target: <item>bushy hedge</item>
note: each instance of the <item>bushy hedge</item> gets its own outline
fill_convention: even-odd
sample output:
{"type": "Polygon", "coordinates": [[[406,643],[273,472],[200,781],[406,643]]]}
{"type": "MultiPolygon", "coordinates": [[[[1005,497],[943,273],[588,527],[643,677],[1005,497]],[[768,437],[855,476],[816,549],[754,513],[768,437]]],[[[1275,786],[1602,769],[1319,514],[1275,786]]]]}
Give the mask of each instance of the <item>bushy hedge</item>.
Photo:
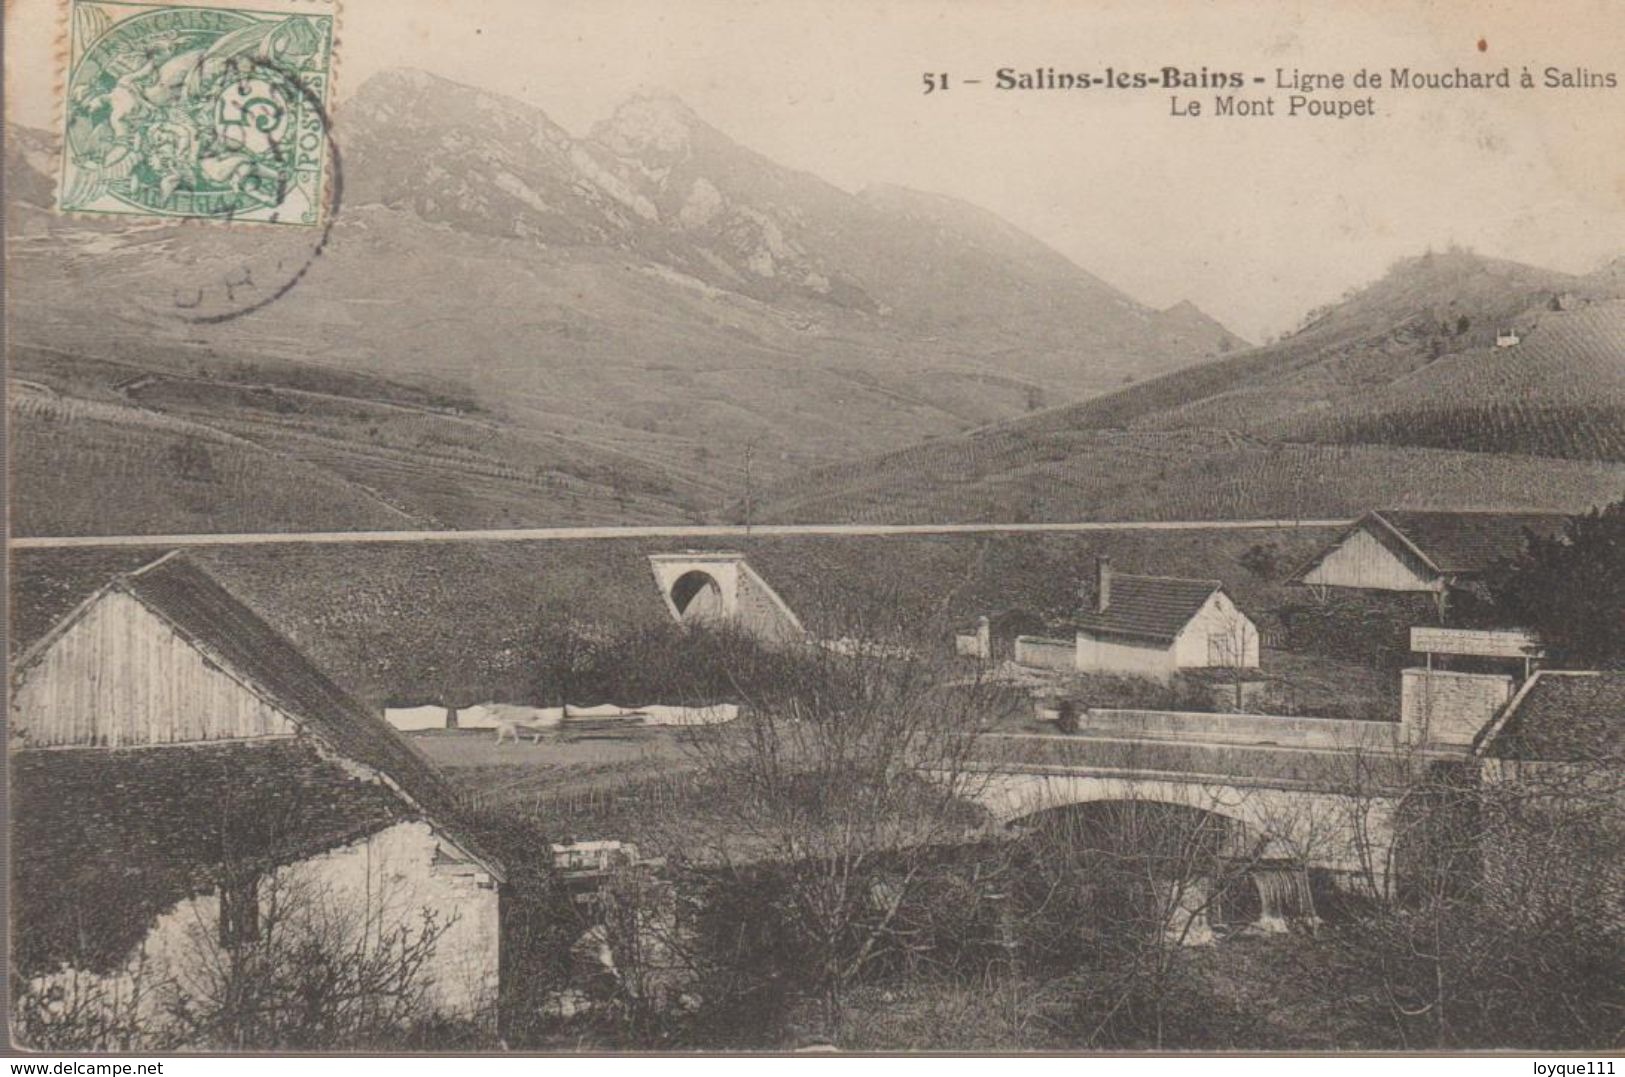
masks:
{"type": "Polygon", "coordinates": [[[1285,605],[1277,611],[1286,650],[1361,662],[1379,669],[1399,669],[1410,663],[1410,627],[1439,624],[1438,608],[1431,595],[1385,594],[1379,597],[1358,594],[1330,596],[1325,602],[1303,601],[1285,605]]]}

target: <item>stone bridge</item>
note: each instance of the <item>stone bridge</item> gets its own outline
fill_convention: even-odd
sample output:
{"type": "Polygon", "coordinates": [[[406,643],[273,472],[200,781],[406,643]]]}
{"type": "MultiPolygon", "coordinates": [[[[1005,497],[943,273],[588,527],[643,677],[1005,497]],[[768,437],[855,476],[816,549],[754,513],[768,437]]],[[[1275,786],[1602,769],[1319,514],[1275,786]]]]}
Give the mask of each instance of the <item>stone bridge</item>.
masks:
{"type": "Polygon", "coordinates": [[[1000,824],[1014,824],[1075,805],[1103,802],[1156,802],[1212,813],[1230,821],[1251,855],[1336,875],[1340,886],[1387,895],[1396,869],[1399,802],[1412,777],[1430,765],[1464,760],[1465,750],[1412,745],[1400,724],[1240,715],[1093,710],[1080,717],[1080,733],[1063,735],[985,733],[977,738],[967,761],[971,792],[1000,824]]]}

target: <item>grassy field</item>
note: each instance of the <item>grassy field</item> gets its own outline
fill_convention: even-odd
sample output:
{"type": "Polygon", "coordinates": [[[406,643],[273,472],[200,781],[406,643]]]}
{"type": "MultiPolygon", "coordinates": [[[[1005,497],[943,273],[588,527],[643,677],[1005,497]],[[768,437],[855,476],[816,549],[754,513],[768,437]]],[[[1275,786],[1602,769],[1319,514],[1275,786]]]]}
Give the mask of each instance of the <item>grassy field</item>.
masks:
{"type": "Polygon", "coordinates": [[[531,820],[555,841],[621,840],[636,843],[643,855],[667,855],[691,849],[697,835],[692,824],[703,817],[711,797],[700,785],[693,756],[671,731],[649,730],[613,737],[573,740],[563,734],[544,734],[540,743],[495,745],[494,733],[469,731],[413,735],[412,741],[443,769],[473,813],[531,820]]]}
{"type": "Polygon", "coordinates": [[[9,413],[12,531],[16,534],[89,534],[244,530],[265,527],[346,529],[415,526],[415,519],[366,488],[305,461],[280,456],[242,438],[207,425],[108,402],[75,398],[24,388],[11,394],[9,413]]]}
{"type": "Polygon", "coordinates": [[[496,743],[494,732],[488,730],[440,731],[410,734],[410,740],[444,770],[465,793],[476,794],[481,807],[532,805],[537,797],[554,798],[624,788],[655,776],[683,770],[691,757],[684,749],[677,734],[665,729],[642,729],[621,734],[586,737],[556,731],[544,732],[539,741],[496,743]]]}

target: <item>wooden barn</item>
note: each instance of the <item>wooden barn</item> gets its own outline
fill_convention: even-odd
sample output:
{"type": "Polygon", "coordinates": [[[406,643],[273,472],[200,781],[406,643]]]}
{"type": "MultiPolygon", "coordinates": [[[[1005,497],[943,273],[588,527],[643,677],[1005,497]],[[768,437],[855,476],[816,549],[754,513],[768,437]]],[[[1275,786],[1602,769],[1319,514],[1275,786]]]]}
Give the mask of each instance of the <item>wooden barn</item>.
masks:
{"type": "MultiPolygon", "coordinates": [[[[221,971],[287,959],[318,944],[354,963],[388,962],[390,949],[428,943],[410,985],[428,1014],[486,1021],[495,1015],[502,866],[479,850],[458,824],[455,797],[435,767],[382,720],[331,683],[293,644],[186,558],[172,554],[102,586],[18,657],[12,673],[11,734],[14,967],[34,1029],[61,1013],[94,1014],[93,1028],[137,1030],[151,1043],[188,1035],[211,999],[226,993],[221,971]]],[[[387,999],[351,999],[346,1005],[398,1005],[400,992],[387,999]]]]}
{"type": "Polygon", "coordinates": [[[1114,573],[1108,558],[1098,558],[1093,608],[1076,619],[1076,669],[1086,673],[1139,676],[1165,681],[1182,671],[1218,668],[1237,670],[1256,669],[1259,665],[1259,634],[1255,624],[1225,591],[1221,581],[1114,573]]]}
{"type": "Polygon", "coordinates": [[[1526,547],[1529,534],[1549,536],[1561,531],[1566,518],[1556,514],[1375,510],[1365,514],[1333,542],[1292,575],[1291,580],[1325,594],[1326,589],[1344,589],[1430,593],[1441,598],[1459,582],[1481,575],[1499,561],[1517,555],[1526,547]]]}

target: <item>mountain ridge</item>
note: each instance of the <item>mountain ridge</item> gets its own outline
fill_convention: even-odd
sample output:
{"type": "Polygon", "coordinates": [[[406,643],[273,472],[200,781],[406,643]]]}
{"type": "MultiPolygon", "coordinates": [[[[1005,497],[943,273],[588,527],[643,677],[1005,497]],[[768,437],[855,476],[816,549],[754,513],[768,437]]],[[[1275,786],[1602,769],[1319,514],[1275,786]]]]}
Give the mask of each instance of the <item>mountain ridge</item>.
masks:
{"type": "MultiPolygon", "coordinates": [[[[174,505],[194,527],[227,492],[213,484],[249,469],[243,438],[291,464],[319,460],[327,505],[313,519],[382,504],[436,526],[645,518],[715,519],[746,481],[767,482],[812,465],[916,443],[1200,360],[1231,338],[1214,324],[1200,340],[1158,328],[1156,315],[1008,225],[989,227],[975,212],[943,200],[935,223],[896,219],[860,198],[738,146],[678,102],[640,96],[596,127],[598,139],[574,137],[533,106],[419,71],[390,71],[365,82],[337,110],[345,195],[322,252],[269,307],[204,325],[169,316],[179,295],[224,279],[251,298],[310,255],[305,230],[211,228],[134,218],[70,219],[52,213],[51,135],[10,128],[6,148],[15,376],[49,386],[56,399],[12,414],[24,441],[78,461],[58,478],[83,484],[106,469],[100,443],[115,436],[139,478],[106,486],[106,526],[149,527],[153,506],[174,505]],[[481,417],[399,412],[391,399],[465,399],[481,417]],[[213,480],[187,479],[178,463],[210,452],[222,462],[213,480]],[[927,255],[947,265],[935,281],[895,283],[927,255]],[[203,429],[197,446],[178,441],[146,414],[203,429]],[[314,397],[289,390],[292,383],[337,387],[314,397]],[[413,452],[433,464],[415,476],[404,465],[413,452]],[[158,379],[134,401],[120,385],[158,379]],[[930,294],[948,284],[961,303],[930,294]]],[[[55,515],[52,469],[35,470],[29,529],[81,525],[55,515]]],[[[231,493],[233,526],[252,526],[253,497],[231,493]]]]}

